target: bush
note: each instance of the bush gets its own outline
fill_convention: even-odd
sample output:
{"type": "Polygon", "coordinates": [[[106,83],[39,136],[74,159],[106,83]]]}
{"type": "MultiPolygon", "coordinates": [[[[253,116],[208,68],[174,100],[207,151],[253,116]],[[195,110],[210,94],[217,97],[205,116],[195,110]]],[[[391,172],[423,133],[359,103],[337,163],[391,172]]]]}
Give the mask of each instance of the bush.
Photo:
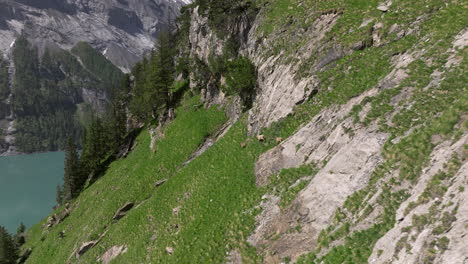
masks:
{"type": "Polygon", "coordinates": [[[240,96],[242,100],[244,107],[248,109],[252,106],[253,101],[255,97],[257,82],[256,84],[257,76],[257,72],[255,67],[249,59],[245,57],[240,57],[228,62],[227,63],[226,85],[222,90],[228,95],[232,95],[236,94],[240,96]]]}

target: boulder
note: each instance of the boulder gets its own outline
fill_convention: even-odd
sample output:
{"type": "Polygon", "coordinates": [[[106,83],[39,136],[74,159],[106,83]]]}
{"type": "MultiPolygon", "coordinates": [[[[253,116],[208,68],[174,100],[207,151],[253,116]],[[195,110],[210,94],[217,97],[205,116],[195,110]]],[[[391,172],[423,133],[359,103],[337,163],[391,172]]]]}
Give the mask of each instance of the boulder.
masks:
{"type": "Polygon", "coordinates": [[[181,206],[177,206],[179,207],[173,208],[172,213],[173,211],[173,214],[177,215],[180,211],[181,210],[181,206]]]}
{"type": "Polygon", "coordinates": [[[60,223],[66,218],[69,216],[71,211],[70,212],[69,204],[67,204],[65,208],[60,212],[58,213],[57,217],[58,223],[60,223]]]}
{"type": "Polygon", "coordinates": [[[389,8],[387,5],[379,5],[377,8],[379,11],[386,12],[390,9],[389,8]]]}
{"type": "Polygon", "coordinates": [[[94,241],[84,242],[81,247],[77,250],[76,255],[75,253],[76,258],[78,258],[82,256],[90,249],[95,246],[98,242],[97,240],[94,241]]]}
{"type": "Polygon", "coordinates": [[[133,202],[128,202],[123,206],[117,210],[117,211],[113,217],[113,220],[119,220],[125,216],[128,212],[129,211],[133,208],[134,204],[133,202]]]}
{"type": "Polygon", "coordinates": [[[46,227],[49,228],[53,227],[55,225],[56,221],[55,215],[51,215],[53,216],[49,216],[47,219],[46,227]]]}
{"type": "Polygon", "coordinates": [[[109,264],[109,263],[120,255],[126,253],[128,249],[126,246],[113,246],[102,255],[98,260],[104,264],[109,264]]]}
{"type": "Polygon", "coordinates": [[[261,141],[265,141],[265,139],[264,135],[257,135],[257,140],[263,142],[261,141]]]}
{"type": "Polygon", "coordinates": [[[390,7],[392,4],[392,3],[390,0],[389,2],[383,3],[378,6],[377,9],[382,12],[388,12],[390,7]]]}
{"type": "Polygon", "coordinates": [[[70,215],[71,210],[70,209],[70,205],[71,204],[67,203],[62,211],[48,217],[46,225],[47,228],[50,228],[60,223],[66,218],[70,215]]]}
{"type": "Polygon", "coordinates": [[[171,247],[166,247],[166,250],[167,254],[172,255],[173,255],[174,251],[175,250],[171,247]]]}
{"type": "Polygon", "coordinates": [[[155,183],[155,187],[160,187],[161,186],[166,182],[167,182],[168,179],[164,179],[162,180],[161,180],[155,183]]]}
{"type": "Polygon", "coordinates": [[[32,253],[32,249],[30,248],[28,248],[22,252],[19,257],[17,263],[20,264],[21,264],[25,263],[31,254],[32,253]]]}

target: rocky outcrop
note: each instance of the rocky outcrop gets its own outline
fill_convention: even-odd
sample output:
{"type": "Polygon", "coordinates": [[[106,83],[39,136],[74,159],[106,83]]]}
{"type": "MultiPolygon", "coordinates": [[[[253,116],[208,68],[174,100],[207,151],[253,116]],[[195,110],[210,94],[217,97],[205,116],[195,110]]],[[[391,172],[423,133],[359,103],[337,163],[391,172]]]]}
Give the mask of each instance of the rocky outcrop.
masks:
{"type": "MultiPolygon", "coordinates": [[[[417,48],[392,57],[392,70],[378,82],[375,87],[339,106],[333,106],[316,114],[309,123],[303,126],[291,136],[269,151],[261,155],[256,165],[257,186],[266,186],[269,182],[269,177],[287,168],[295,168],[308,164],[314,164],[321,169],[297,196],[290,206],[280,210],[278,197],[267,195],[261,205],[264,212],[257,217],[258,225],[249,240],[265,256],[264,263],[279,263],[286,258],[296,259],[305,253],[316,249],[319,233],[334,223],[336,211],[342,208],[347,198],[366,187],[372,174],[384,160],[381,154],[390,135],[380,132],[377,124],[373,123],[364,127],[356,124],[349,115],[354,107],[361,104],[365,98],[373,97],[385,90],[397,87],[409,77],[408,66],[425,55],[426,50],[417,48]],[[289,232],[299,226],[300,232],[289,232]]],[[[467,143],[465,134],[458,142],[452,145],[435,141],[439,146],[435,151],[430,167],[415,187],[411,189],[412,196],[399,207],[397,214],[397,225],[377,243],[369,260],[372,263],[418,263],[426,261],[429,257],[437,263],[464,263],[467,257],[461,246],[466,243],[466,232],[462,227],[465,217],[460,215],[466,208],[466,194],[458,184],[466,181],[466,163],[458,171],[451,186],[443,197],[423,206],[415,208],[410,215],[404,216],[402,212],[406,209],[409,203],[421,195],[430,177],[427,173],[436,174],[454,154],[461,151],[460,146],[467,143]],[[446,234],[439,236],[430,235],[439,222],[417,233],[406,234],[404,230],[414,222],[414,215],[427,213],[431,205],[441,202],[444,209],[438,215],[439,219],[456,212],[456,221],[446,234]],[[407,243],[412,245],[412,250],[396,250],[396,242],[410,235],[417,240],[407,243]],[[450,247],[442,243],[450,240],[450,247]]],[[[251,134],[294,112],[294,107],[315,94],[307,89],[319,89],[319,83],[312,73],[311,77],[297,78],[295,64],[282,64],[282,54],[269,57],[260,56],[261,48],[248,53],[259,67],[259,94],[249,117],[251,134]]],[[[318,59],[314,66],[320,69],[345,55],[339,51],[333,51],[318,59]]],[[[411,94],[411,86],[391,101],[396,113],[404,109],[398,102],[411,94]]],[[[426,90],[437,87],[443,79],[441,72],[434,72],[431,76],[432,80],[426,90]]],[[[453,48],[447,51],[449,57],[447,69],[455,62],[453,52],[460,49],[453,48]]],[[[464,43],[464,30],[455,39],[454,43],[464,43]]],[[[363,228],[376,220],[369,216],[368,222],[364,221],[357,229],[363,228]]],[[[322,28],[324,34],[333,27],[333,18],[326,23],[329,27],[322,28]]],[[[365,117],[369,109],[364,108],[359,114],[360,118],[365,117]]],[[[380,193],[369,200],[374,202],[380,193]]],[[[252,29],[251,34],[256,37],[257,32],[252,29]]],[[[400,138],[396,138],[392,142],[397,143],[400,138]]],[[[322,21],[331,17],[321,17],[322,21]]],[[[301,57],[300,50],[296,56],[301,57]]],[[[460,44],[461,48],[467,44],[460,44]]]]}
{"type": "Polygon", "coordinates": [[[197,58],[207,63],[210,56],[218,55],[218,56],[222,55],[223,51],[224,44],[224,40],[218,38],[217,34],[209,27],[208,22],[208,18],[199,14],[199,8],[198,6],[193,9],[191,17],[191,21],[189,33],[190,51],[190,57],[197,58]]]}
{"type": "Polygon", "coordinates": [[[63,210],[59,212],[48,217],[47,222],[45,226],[47,228],[51,228],[61,223],[62,222],[69,216],[73,209],[71,208],[69,203],[67,203],[63,209],[63,210]]]}
{"type": "MultiPolygon", "coordinates": [[[[211,63],[210,59],[223,55],[226,46],[230,40],[233,40],[241,46],[246,44],[248,40],[247,35],[253,23],[252,17],[248,14],[242,13],[226,22],[223,26],[227,27],[223,30],[225,36],[220,38],[216,29],[211,28],[206,14],[200,14],[200,7],[195,7],[191,12],[191,20],[189,32],[189,57],[204,64],[203,68],[211,63]]],[[[207,106],[218,104],[223,104],[225,99],[225,95],[220,89],[215,76],[206,76],[206,73],[197,73],[200,69],[200,65],[194,67],[194,71],[190,73],[190,87],[193,89],[201,88],[202,101],[205,101],[207,106]]]]}
{"type": "MultiPolygon", "coordinates": [[[[301,64],[301,60],[294,63],[284,63],[285,54],[281,53],[277,55],[265,55],[270,53],[271,45],[275,41],[275,37],[270,37],[264,39],[258,36],[259,27],[263,18],[259,16],[249,32],[247,41],[243,47],[243,52],[249,56],[258,67],[258,82],[259,88],[255,102],[249,116],[249,130],[251,135],[257,133],[260,129],[268,126],[292,113],[295,106],[304,102],[311,96],[317,92],[319,83],[315,75],[311,75],[305,78],[296,78],[301,64]]],[[[312,52],[316,51],[320,48],[316,45],[324,38],[326,33],[332,29],[341,14],[332,12],[323,15],[318,18],[311,28],[307,29],[307,31],[298,33],[310,36],[310,43],[296,52],[297,58],[304,59],[309,57],[312,52]]],[[[329,53],[329,55],[324,57],[317,67],[322,67],[327,64],[336,59],[335,53],[329,53]]]]}
{"type": "MultiPolygon", "coordinates": [[[[304,164],[314,163],[318,164],[333,157],[341,148],[351,142],[351,137],[346,133],[344,128],[350,127],[352,124],[351,120],[342,121],[349,113],[354,105],[362,101],[365,97],[376,93],[376,90],[371,90],[352,100],[345,105],[324,110],[313,118],[310,122],[300,129],[299,131],[276,147],[265,153],[260,157],[256,165],[257,185],[262,186],[267,184],[269,176],[283,169],[299,167],[304,164]]],[[[385,141],[386,135],[376,135],[375,138],[380,142],[385,141]]],[[[379,146],[383,143],[378,143],[379,146]]]]}
{"type": "Polygon", "coordinates": [[[316,247],[315,243],[321,230],[325,229],[332,221],[335,211],[343,205],[347,197],[364,187],[373,171],[381,162],[380,151],[388,137],[386,134],[377,132],[375,127],[359,130],[351,137],[344,129],[352,126],[352,120],[345,118],[353,106],[377,90],[371,90],[340,107],[340,112],[336,106],[323,111],[295,134],[279,145],[261,156],[256,165],[257,185],[262,186],[268,184],[268,177],[284,168],[293,168],[312,163],[321,166],[326,163],[313,178],[307,187],[301,191],[291,206],[286,210],[280,210],[273,204],[267,207],[271,212],[258,219],[259,225],[250,239],[251,243],[267,252],[275,252],[275,256],[267,256],[267,259],[281,259],[288,256],[294,259],[316,247]],[[273,234],[282,234],[299,225],[302,232],[287,234],[275,240],[267,239],[273,234]]]}
{"type": "Polygon", "coordinates": [[[131,202],[129,202],[127,203],[117,210],[112,219],[115,221],[117,221],[124,217],[134,206],[135,204],[131,202]]]}
{"type": "MultiPolygon", "coordinates": [[[[313,75],[307,78],[297,78],[300,65],[300,61],[293,64],[284,64],[284,54],[268,55],[274,38],[264,38],[258,35],[259,27],[262,21],[261,14],[254,19],[247,15],[240,16],[237,20],[228,22],[229,35],[220,39],[216,31],[210,28],[207,17],[198,13],[200,8],[196,7],[192,12],[191,23],[189,34],[190,47],[190,57],[203,61],[207,66],[210,62],[210,57],[221,56],[230,37],[238,41],[241,54],[249,57],[257,67],[258,75],[258,87],[257,96],[249,117],[249,131],[252,136],[261,129],[268,126],[293,112],[294,106],[305,102],[309,97],[317,92],[318,86],[317,78],[313,75]]],[[[297,52],[300,58],[308,58],[312,52],[317,50],[317,45],[333,27],[340,15],[336,12],[330,12],[319,17],[313,27],[302,33],[311,36],[312,40],[310,44],[297,52]]],[[[218,87],[213,87],[210,80],[202,84],[197,81],[195,77],[191,76],[191,88],[202,86],[202,96],[205,101],[214,104],[222,103],[224,96],[218,87]]],[[[333,53],[329,52],[328,56],[324,56],[318,67],[322,67],[341,57],[341,51],[333,53]]]]}
{"type": "Polygon", "coordinates": [[[431,245],[431,241],[435,241],[441,237],[446,237],[450,243],[448,248],[443,249],[439,247],[435,249],[439,254],[434,262],[437,263],[457,263],[464,264],[468,257],[466,254],[466,246],[468,242],[467,231],[465,226],[468,220],[467,213],[467,204],[468,195],[467,191],[462,190],[468,179],[468,162],[459,168],[454,176],[450,186],[443,197],[432,200],[428,203],[424,203],[414,208],[408,213],[408,208],[411,203],[415,203],[425,190],[434,176],[447,166],[454,154],[463,153],[463,145],[468,143],[468,134],[465,134],[462,138],[453,144],[450,142],[443,142],[435,149],[431,155],[431,164],[423,170],[424,172],[416,186],[412,189],[411,196],[397,209],[396,219],[399,220],[395,226],[378,241],[369,260],[370,263],[383,263],[387,262],[396,263],[416,263],[423,262],[428,257],[429,251],[435,245],[431,245]],[[445,221],[447,232],[440,235],[434,235],[436,227],[441,223],[437,221],[435,223],[424,226],[419,230],[412,228],[414,217],[430,213],[432,217],[445,214],[454,217],[452,221],[442,220],[445,221]],[[401,250],[395,241],[405,241],[400,243],[412,244],[410,250],[401,250]],[[431,206],[437,205],[438,203],[442,203],[442,210],[435,213],[430,211],[431,206]],[[408,236],[414,237],[415,241],[405,242],[408,236]]]}
{"type": "Polygon", "coordinates": [[[166,253],[169,255],[173,255],[174,253],[174,248],[172,247],[166,247],[166,253]]]}
{"type": "Polygon", "coordinates": [[[77,259],[81,257],[87,252],[97,245],[105,236],[107,231],[99,235],[98,239],[90,241],[84,242],[81,245],[75,252],[70,258],[74,255],[77,259]]]}
{"type": "Polygon", "coordinates": [[[95,246],[98,242],[99,241],[90,241],[82,244],[75,254],[76,258],[80,258],[82,256],[89,250],[95,246]]]}
{"type": "Polygon", "coordinates": [[[103,264],[109,264],[109,263],[120,255],[126,253],[128,249],[126,246],[113,246],[102,255],[99,259],[103,264]]]}
{"type": "Polygon", "coordinates": [[[32,253],[32,249],[30,248],[28,248],[24,250],[19,254],[19,257],[17,261],[18,264],[24,264],[32,253]]]}
{"type": "Polygon", "coordinates": [[[155,183],[155,187],[160,187],[161,186],[168,181],[168,179],[165,179],[158,181],[155,183]]]}

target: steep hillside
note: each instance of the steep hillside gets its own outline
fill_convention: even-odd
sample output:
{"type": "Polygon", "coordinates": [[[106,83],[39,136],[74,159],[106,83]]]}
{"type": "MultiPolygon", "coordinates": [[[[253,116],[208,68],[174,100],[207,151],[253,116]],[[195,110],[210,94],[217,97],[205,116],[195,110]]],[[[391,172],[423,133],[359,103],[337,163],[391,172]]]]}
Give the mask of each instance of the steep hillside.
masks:
{"type": "Polygon", "coordinates": [[[30,228],[23,250],[32,253],[25,263],[432,263],[463,264],[468,261],[468,195],[465,187],[468,182],[467,60],[468,30],[467,5],[461,1],[420,0],[383,2],[366,0],[318,1],[312,0],[200,1],[184,9],[180,19],[177,46],[178,83],[189,83],[190,90],[185,93],[172,118],[160,123],[150,121],[135,142],[128,157],[115,161],[96,182],[88,186],[78,198],[58,209],[53,216],[30,228]],[[256,83],[252,88],[252,75],[256,83]]]}

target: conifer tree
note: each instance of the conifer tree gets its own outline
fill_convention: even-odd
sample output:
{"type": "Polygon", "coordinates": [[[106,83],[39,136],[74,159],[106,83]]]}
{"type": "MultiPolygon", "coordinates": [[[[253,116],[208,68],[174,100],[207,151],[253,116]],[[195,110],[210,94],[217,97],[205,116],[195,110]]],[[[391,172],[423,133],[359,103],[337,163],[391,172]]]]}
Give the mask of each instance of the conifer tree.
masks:
{"type": "Polygon", "coordinates": [[[171,107],[171,98],[170,89],[174,82],[174,77],[175,69],[174,60],[175,52],[174,45],[175,41],[173,36],[170,31],[164,31],[160,34],[159,39],[158,54],[159,70],[158,74],[159,80],[155,89],[158,90],[162,100],[165,104],[166,110],[171,107]]]}
{"type": "Polygon", "coordinates": [[[17,247],[14,242],[13,238],[11,236],[4,227],[0,226],[0,264],[15,264],[18,257],[18,251],[17,247]]]}
{"type": "Polygon", "coordinates": [[[126,125],[127,121],[127,117],[124,99],[120,96],[113,105],[113,117],[111,120],[110,132],[112,136],[111,142],[112,144],[111,150],[116,151],[118,147],[122,144],[127,132],[127,128],[126,125]]]}
{"type": "Polygon", "coordinates": [[[17,230],[17,234],[20,234],[25,232],[26,228],[26,225],[25,227],[24,223],[21,222],[17,230]]]}
{"type": "Polygon", "coordinates": [[[131,78],[130,74],[125,74],[123,78],[122,79],[120,86],[120,95],[126,95],[130,92],[131,86],[131,78]]]}
{"type": "Polygon", "coordinates": [[[81,177],[83,177],[83,184],[90,175],[100,170],[101,163],[108,154],[112,145],[110,142],[109,132],[105,128],[101,119],[97,117],[93,117],[93,118],[86,130],[84,138],[83,151],[80,160],[82,171],[81,177]]]}
{"type": "Polygon", "coordinates": [[[150,112],[150,106],[148,103],[148,99],[146,95],[146,80],[148,79],[149,71],[148,72],[149,64],[149,60],[145,57],[142,62],[136,64],[132,71],[132,75],[135,77],[133,88],[131,93],[132,97],[129,107],[132,113],[132,115],[141,121],[145,121],[148,117],[148,113],[150,112]]]}
{"type": "Polygon", "coordinates": [[[155,119],[172,107],[171,89],[174,83],[175,65],[174,61],[175,49],[175,42],[174,37],[168,29],[160,33],[158,40],[153,50],[149,59],[136,66],[132,72],[135,77],[135,85],[132,92],[133,97],[130,105],[130,109],[133,114],[142,121],[148,121],[149,118],[155,119]]]}
{"type": "Polygon", "coordinates": [[[151,110],[153,118],[155,118],[166,111],[171,107],[171,97],[170,90],[174,82],[174,75],[175,71],[174,60],[174,48],[173,37],[169,31],[164,31],[159,34],[157,46],[153,53],[148,70],[148,75],[145,88],[146,94],[146,98],[150,99],[151,110]]]}
{"type": "Polygon", "coordinates": [[[22,246],[26,241],[25,240],[25,234],[24,234],[26,230],[26,226],[22,223],[21,222],[18,228],[17,227],[17,232],[15,236],[15,242],[17,246],[18,247],[22,246]]]}
{"type": "Polygon", "coordinates": [[[79,162],[79,157],[77,152],[77,148],[75,143],[71,137],[68,141],[65,152],[65,158],[64,181],[63,196],[63,200],[67,201],[77,197],[79,194],[84,184],[86,179],[83,178],[81,174],[79,162]]]}
{"type": "Polygon", "coordinates": [[[59,185],[57,185],[56,190],[56,202],[58,206],[62,205],[63,201],[63,194],[64,196],[63,190],[63,186],[59,185]]]}

